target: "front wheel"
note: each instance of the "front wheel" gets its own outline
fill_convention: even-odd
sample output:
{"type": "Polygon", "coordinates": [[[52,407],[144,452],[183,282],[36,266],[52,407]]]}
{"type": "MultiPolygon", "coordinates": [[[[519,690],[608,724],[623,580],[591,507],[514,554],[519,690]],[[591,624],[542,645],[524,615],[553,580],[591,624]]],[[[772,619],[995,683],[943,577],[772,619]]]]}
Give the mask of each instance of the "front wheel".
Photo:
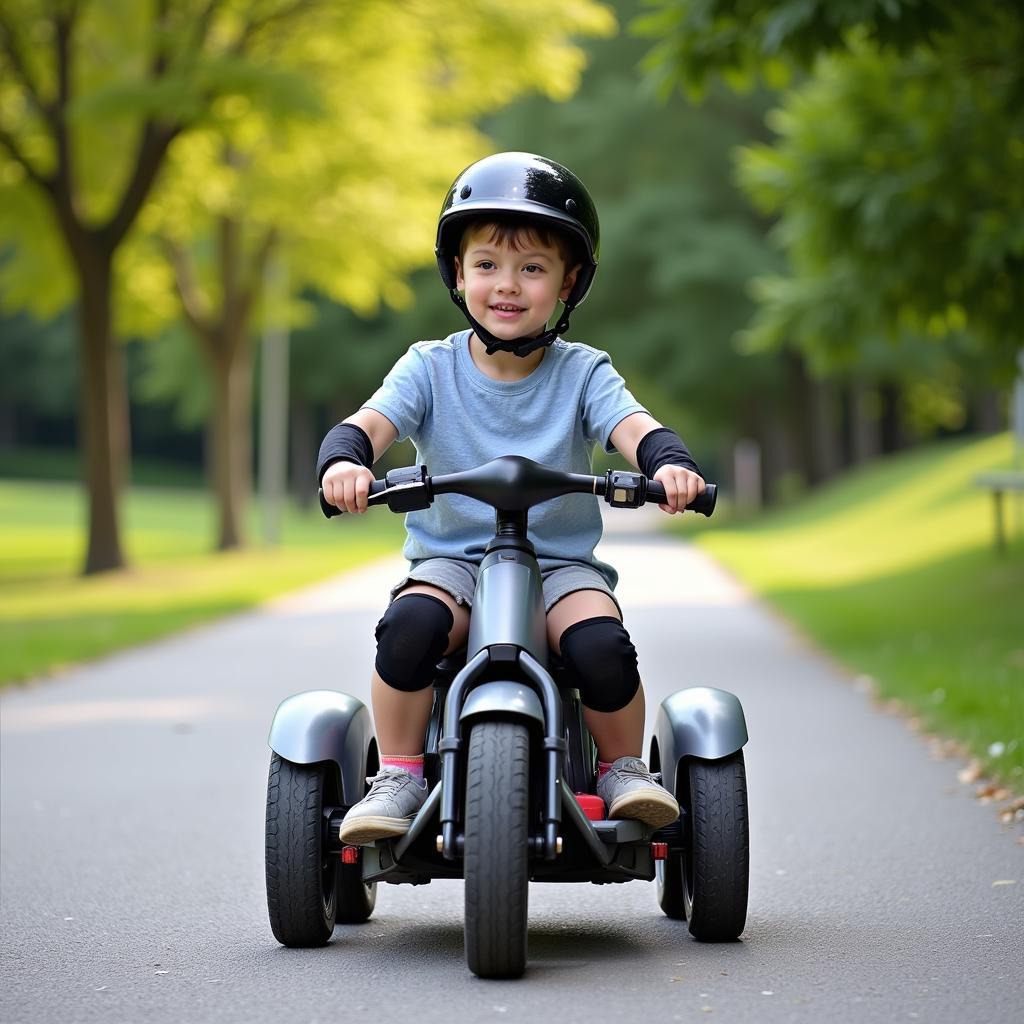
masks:
{"type": "Polygon", "coordinates": [[[687,920],[690,933],[701,941],[729,941],[738,938],[745,926],[749,881],[749,844],[745,769],[742,750],[715,762],[695,759],[684,762],[677,777],[677,797],[682,808],[683,848],[658,865],[658,902],[669,917],[687,920]]]}
{"type": "Polygon", "coordinates": [[[521,976],[526,966],[527,938],[529,768],[529,737],[525,725],[509,721],[481,722],[473,725],[470,735],[466,784],[464,864],[465,888],[465,944],[468,968],[481,978],[507,978],[521,976]]]}

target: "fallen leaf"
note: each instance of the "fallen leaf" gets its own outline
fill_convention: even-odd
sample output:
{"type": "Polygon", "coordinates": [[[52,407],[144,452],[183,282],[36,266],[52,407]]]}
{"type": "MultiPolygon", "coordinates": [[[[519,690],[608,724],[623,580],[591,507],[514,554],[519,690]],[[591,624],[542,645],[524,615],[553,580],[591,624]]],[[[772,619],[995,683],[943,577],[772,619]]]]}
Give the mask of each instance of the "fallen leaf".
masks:
{"type": "Polygon", "coordinates": [[[968,784],[975,782],[982,777],[982,767],[979,761],[971,761],[967,766],[958,772],[957,777],[961,783],[968,784]]]}

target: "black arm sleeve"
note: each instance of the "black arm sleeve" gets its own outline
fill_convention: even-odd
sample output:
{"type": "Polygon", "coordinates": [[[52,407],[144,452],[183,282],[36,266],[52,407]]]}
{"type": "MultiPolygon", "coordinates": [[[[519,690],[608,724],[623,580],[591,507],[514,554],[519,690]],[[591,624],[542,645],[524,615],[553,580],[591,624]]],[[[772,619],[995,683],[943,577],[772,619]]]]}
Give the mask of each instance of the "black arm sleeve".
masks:
{"type": "Polygon", "coordinates": [[[702,472],[683,442],[675,432],[664,426],[648,432],[641,440],[637,448],[637,463],[644,475],[651,479],[663,465],[673,465],[688,469],[703,477],[702,472]]]}
{"type": "Polygon", "coordinates": [[[339,423],[328,432],[320,446],[316,469],[318,485],[322,480],[324,473],[331,464],[340,461],[348,461],[371,468],[374,460],[372,442],[364,430],[355,424],[339,423]]]}

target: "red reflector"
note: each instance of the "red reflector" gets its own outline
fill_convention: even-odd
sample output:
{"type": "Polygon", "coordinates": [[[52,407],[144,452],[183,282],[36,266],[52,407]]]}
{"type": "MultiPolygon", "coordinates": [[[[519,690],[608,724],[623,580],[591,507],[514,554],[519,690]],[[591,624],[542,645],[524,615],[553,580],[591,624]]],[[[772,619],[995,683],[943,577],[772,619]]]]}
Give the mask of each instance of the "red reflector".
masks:
{"type": "Polygon", "coordinates": [[[666,860],[668,855],[668,844],[663,842],[655,842],[651,844],[652,856],[654,860],[666,860]]]}
{"type": "Polygon", "coordinates": [[[355,846],[344,846],[341,852],[341,859],[344,864],[354,864],[358,862],[359,858],[359,848],[355,846]]]}
{"type": "Polygon", "coordinates": [[[605,804],[602,798],[594,794],[578,793],[574,796],[588,819],[598,821],[605,820],[605,804]]]}

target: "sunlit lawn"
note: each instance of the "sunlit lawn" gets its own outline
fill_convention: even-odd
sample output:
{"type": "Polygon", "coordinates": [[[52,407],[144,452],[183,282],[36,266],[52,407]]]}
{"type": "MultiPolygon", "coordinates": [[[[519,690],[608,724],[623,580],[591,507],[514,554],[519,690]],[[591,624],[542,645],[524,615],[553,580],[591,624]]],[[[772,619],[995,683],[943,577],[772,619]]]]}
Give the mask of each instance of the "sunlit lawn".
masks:
{"type": "Polygon", "coordinates": [[[125,549],[132,569],[85,578],[79,575],[84,549],[84,500],[80,487],[66,483],[7,481],[0,484],[0,683],[27,678],[257,604],[270,596],[310,583],[371,559],[401,550],[402,519],[382,509],[366,516],[327,522],[316,508],[287,510],[281,547],[267,549],[259,545],[259,521],[254,511],[249,529],[253,544],[248,550],[229,554],[211,553],[215,525],[211,500],[201,491],[134,487],[123,503],[125,549]]]}
{"type": "Polygon", "coordinates": [[[700,543],[855,672],[872,677],[882,697],[902,700],[928,728],[962,740],[992,773],[1024,789],[1024,542],[1018,533],[1003,556],[994,551],[992,497],[971,483],[978,472],[1011,464],[1011,440],[1006,435],[975,442],[947,442],[878,463],[787,509],[749,523],[696,532],[700,543]]]}

